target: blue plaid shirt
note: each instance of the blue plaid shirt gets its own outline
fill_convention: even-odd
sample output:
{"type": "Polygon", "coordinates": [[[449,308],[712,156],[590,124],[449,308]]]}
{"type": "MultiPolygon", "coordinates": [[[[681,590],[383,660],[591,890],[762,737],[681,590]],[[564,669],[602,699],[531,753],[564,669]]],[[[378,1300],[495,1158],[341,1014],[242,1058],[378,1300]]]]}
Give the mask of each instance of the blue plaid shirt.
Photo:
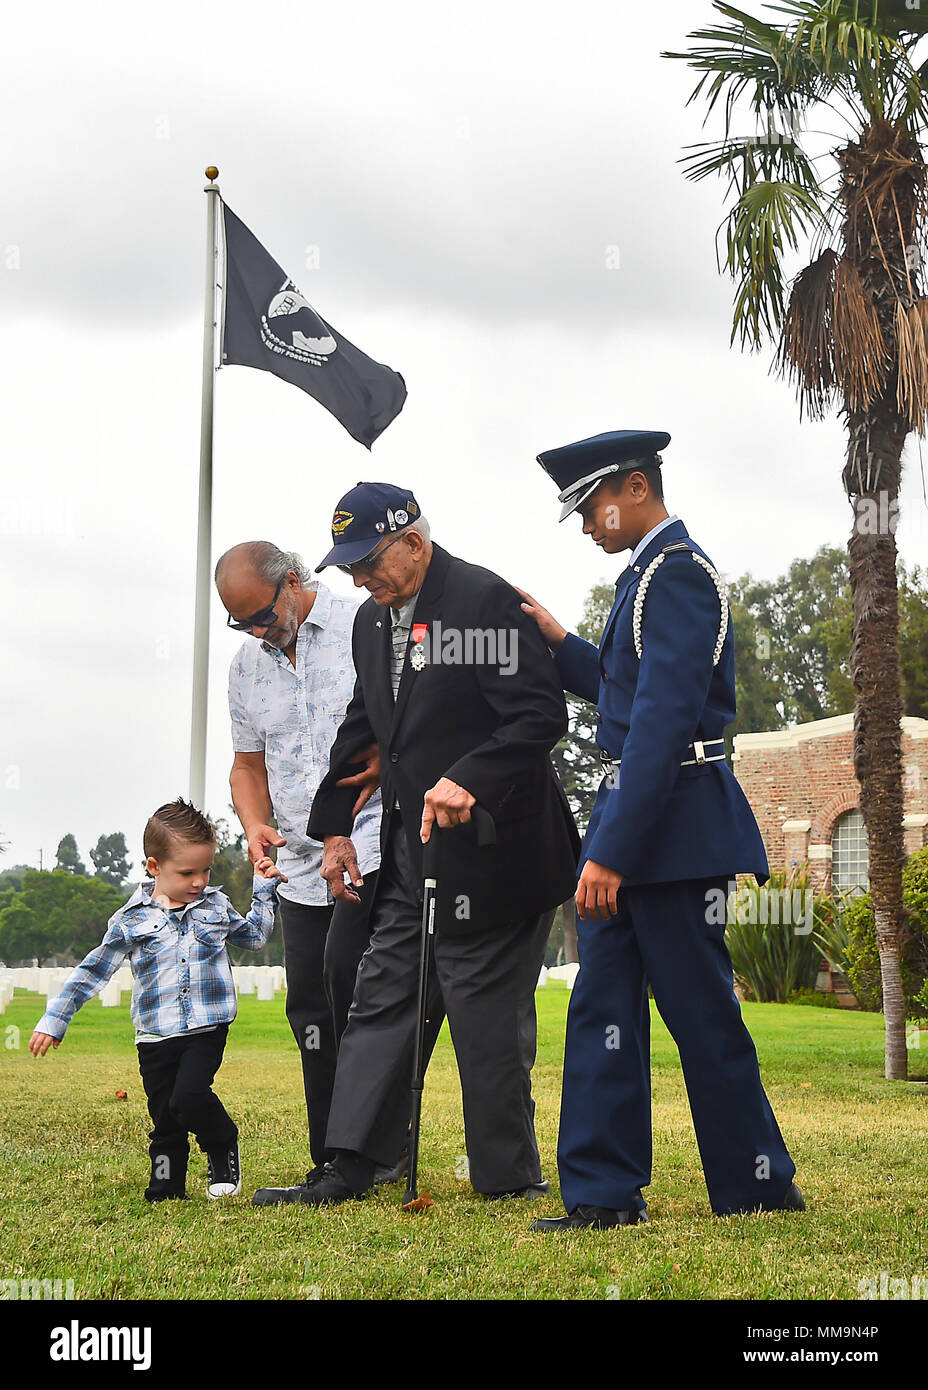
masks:
{"type": "Polygon", "coordinates": [[[127,957],[134,979],[131,1013],[137,1034],[169,1036],[233,1021],[238,1007],[226,942],[253,950],[261,950],[271,933],[276,913],[278,880],[254,876],[252,908],[244,919],[218,887],[207,887],[196,901],[171,910],[151,900],[155,881],[146,878],[129,900],[110,918],[103,941],[76,967],[37,1025],[35,1030],[62,1039],[75,1012],[103,987],[127,957]]]}

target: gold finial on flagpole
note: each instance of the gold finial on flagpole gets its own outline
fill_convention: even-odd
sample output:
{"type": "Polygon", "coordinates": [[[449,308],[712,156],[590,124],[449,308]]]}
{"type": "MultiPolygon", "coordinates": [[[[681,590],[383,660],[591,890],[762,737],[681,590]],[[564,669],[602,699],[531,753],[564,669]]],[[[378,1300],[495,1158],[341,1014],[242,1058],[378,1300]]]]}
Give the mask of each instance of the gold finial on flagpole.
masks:
{"type": "Polygon", "coordinates": [[[217,167],[210,165],[205,169],[205,175],[211,182],[219,177],[219,171],[217,167]]]}

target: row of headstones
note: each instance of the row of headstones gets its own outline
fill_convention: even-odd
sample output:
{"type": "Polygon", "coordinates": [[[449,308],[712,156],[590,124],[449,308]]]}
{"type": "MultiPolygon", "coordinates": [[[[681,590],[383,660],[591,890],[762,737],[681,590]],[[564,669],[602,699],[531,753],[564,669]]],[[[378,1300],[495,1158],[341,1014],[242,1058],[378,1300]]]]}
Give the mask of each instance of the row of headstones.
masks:
{"type": "MultiPolygon", "coordinates": [[[[71,972],[67,968],[53,967],[25,967],[0,971],[0,1014],[4,1013],[13,996],[14,988],[26,989],[33,993],[45,994],[47,999],[53,999],[60,991],[71,972]]],[[[259,1001],[272,1001],[277,991],[286,987],[285,967],[278,966],[232,966],[232,972],[237,992],[241,994],[256,994],[259,1001]]],[[[128,966],[121,966],[99,994],[103,1007],[120,1006],[122,991],[132,989],[132,975],[128,966]]],[[[549,979],[564,980],[569,991],[573,987],[579,967],[574,963],[549,968],[541,967],[536,987],[542,988],[549,979]]]]}
{"type": "MultiPolygon", "coordinates": [[[[23,967],[0,971],[0,1014],[4,1013],[15,988],[45,995],[48,1000],[57,996],[71,972],[68,968],[52,967],[23,967]]],[[[259,1001],[272,1001],[277,991],[286,987],[286,978],[284,966],[270,966],[232,967],[233,980],[238,994],[256,994],[259,1001]]],[[[120,1006],[122,991],[132,989],[132,975],[129,966],[121,966],[98,994],[103,1007],[120,1006]]]]}

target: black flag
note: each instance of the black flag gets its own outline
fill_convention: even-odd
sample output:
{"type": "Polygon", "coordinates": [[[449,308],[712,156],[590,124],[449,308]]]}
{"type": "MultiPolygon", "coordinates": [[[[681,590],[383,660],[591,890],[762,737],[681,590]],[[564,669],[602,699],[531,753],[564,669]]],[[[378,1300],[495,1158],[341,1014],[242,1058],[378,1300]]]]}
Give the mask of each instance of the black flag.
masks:
{"type": "Polygon", "coordinates": [[[266,370],[306,391],[330,411],[355,439],[369,448],[402,409],[407,393],[403,377],[386,366],[373,361],[323,320],[244,224],[225,203],[221,202],[225,234],[225,281],[222,362],[266,370]]]}

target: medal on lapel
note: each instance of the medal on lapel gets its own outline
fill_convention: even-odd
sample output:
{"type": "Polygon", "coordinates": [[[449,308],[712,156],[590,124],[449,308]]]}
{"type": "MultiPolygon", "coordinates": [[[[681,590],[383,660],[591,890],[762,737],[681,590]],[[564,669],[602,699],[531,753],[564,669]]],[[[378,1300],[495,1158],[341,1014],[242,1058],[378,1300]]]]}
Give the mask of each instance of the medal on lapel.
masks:
{"type": "Polygon", "coordinates": [[[414,623],[412,629],[413,644],[410,654],[410,664],[413,670],[420,671],[426,666],[427,662],[424,643],[428,630],[428,625],[424,623],[414,623]]]}

